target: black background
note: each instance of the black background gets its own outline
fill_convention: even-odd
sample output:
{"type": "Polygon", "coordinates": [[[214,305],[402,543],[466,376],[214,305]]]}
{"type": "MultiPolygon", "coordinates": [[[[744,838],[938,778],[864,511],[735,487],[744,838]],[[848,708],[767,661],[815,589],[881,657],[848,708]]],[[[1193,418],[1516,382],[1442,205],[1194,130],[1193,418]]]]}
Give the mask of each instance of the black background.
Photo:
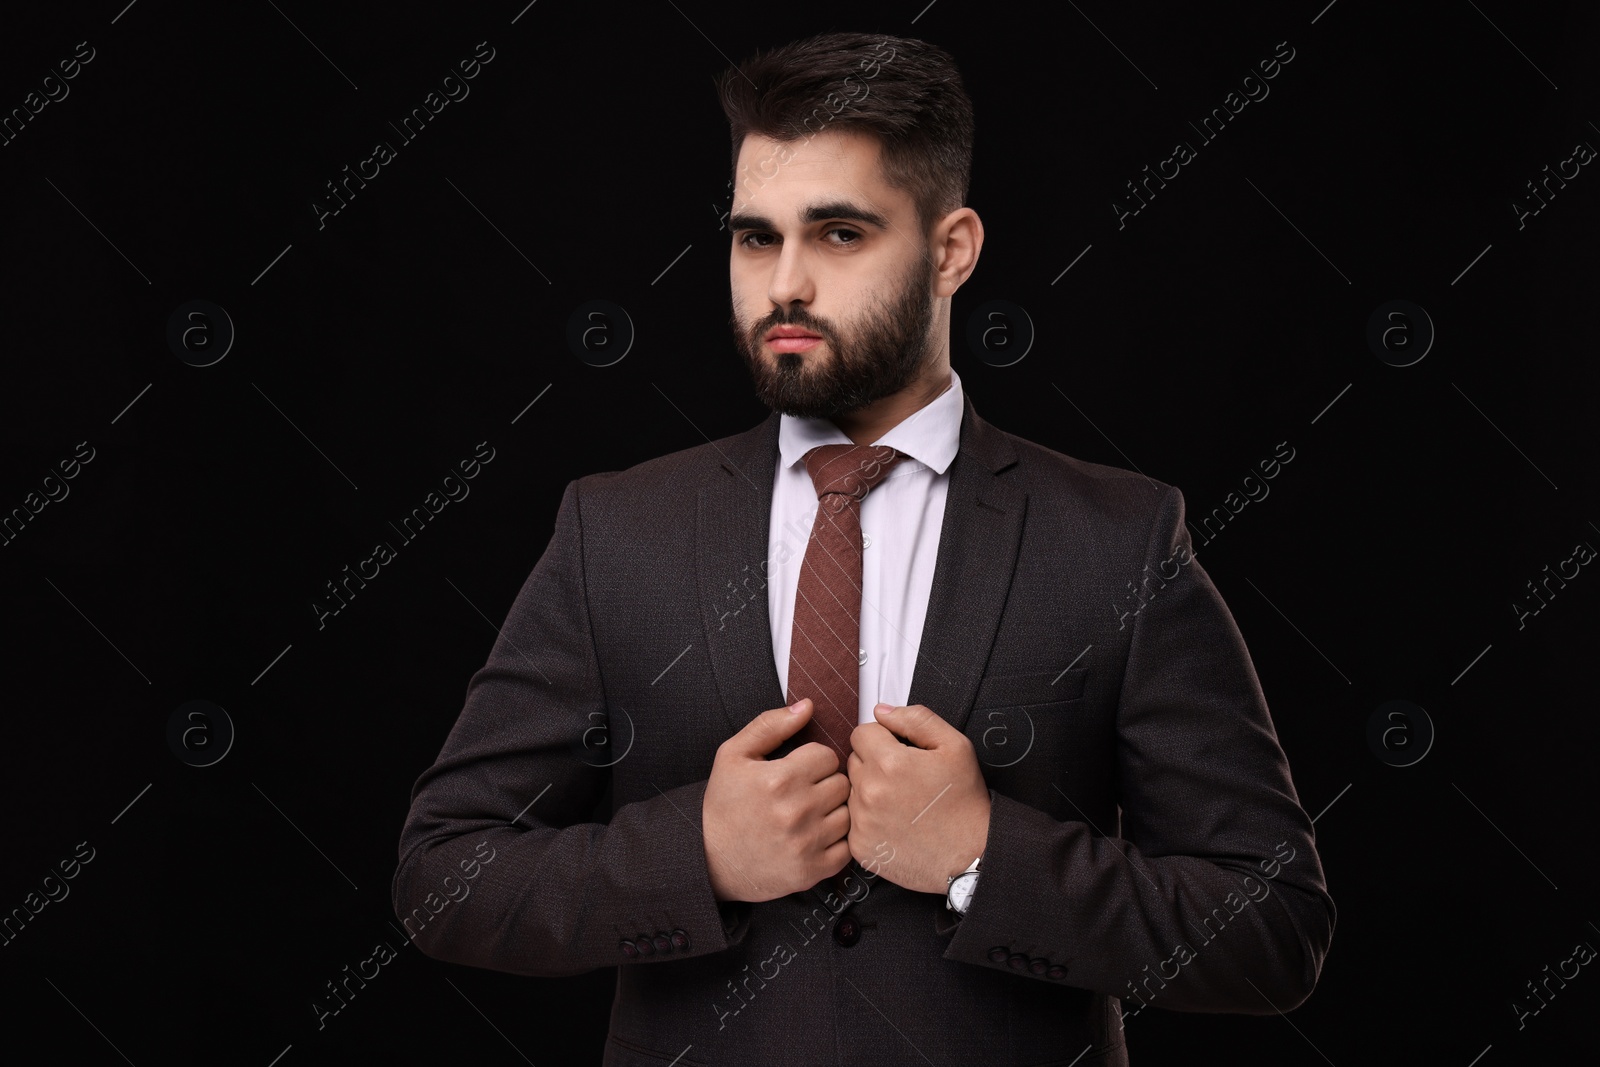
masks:
{"type": "Polygon", "coordinates": [[[1181,488],[1197,521],[1286,441],[1296,458],[1199,553],[1247,638],[1340,912],[1318,992],[1288,1017],[1143,1013],[1126,1028],[1135,1064],[1226,1048],[1231,1063],[1593,1063],[1600,977],[1588,966],[1520,1028],[1512,1001],[1583,942],[1597,945],[1593,670],[1600,580],[1587,566],[1519,629],[1514,603],[1583,541],[1600,547],[1596,494],[1595,239],[1600,180],[1587,165],[1520,227],[1513,201],[1582,142],[1600,146],[1592,5],[1306,3],[1009,5],[820,3],[717,10],[696,2],[439,5],[109,2],[0,16],[0,108],[8,114],[86,40],[95,58],[0,151],[7,347],[0,384],[0,512],[20,508],[85,441],[95,457],[0,548],[8,814],[0,913],[19,907],[82,841],[95,850],[68,888],[2,947],[8,1045],[42,1040],[51,1060],[76,1063],[597,1062],[615,974],[542,981],[442,965],[407,948],[320,1030],[310,1003],[382,940],[400,948],[388,893],[411,782],[434,758],[516,592],[544,547],[565,482],[744,430],[765,416],[727,335],[727,132],[711,79],[752,50],[835,28],[925,37],[956,55],[978,112],[972,203],[987,227],[982,261],[953,301],[952,360],[980,415],[1071,456],[1138,469],[1181,488]],[[320,628],[311,603],[484,440],[496,456],[418,539],[320,628]],[[638,336],[620,363],[592,367],[565,343],[573,309],[597,297],[625,307],[638,336]],[[1025,359],[996,367],[966,347],[967,317],[993,298],[1025,307],[1037,335],[1025,359]],[[1438,336],[1420,363],[1392,367],[1365,340],[1373,310],[1399,298],[1425,307],[1438,336]],[[238,733],[222,762],[188,767],[167,744],[168,718],[190,699],[220,705],[238,733]],[[1437,735],[1420,763],[1387,766],[1366,739],[1374,708],[1396,698],[1425,708],[1437,735]],[[225,359],[197,368],[166,343],[173,312],[196,298],[224,307],[237,333],[225,359]],[[484,40],[495,57],[412,143],[390,129],[484,40]],[[1295,56],[1211,144],[1189,130],[1283,41],[1295,56]],[[1111,202],[1181,139],[1199,155],[1120,229],[1111,202]],[[397,157],[321,227],[311,204],[383,139],[397,157]]]}

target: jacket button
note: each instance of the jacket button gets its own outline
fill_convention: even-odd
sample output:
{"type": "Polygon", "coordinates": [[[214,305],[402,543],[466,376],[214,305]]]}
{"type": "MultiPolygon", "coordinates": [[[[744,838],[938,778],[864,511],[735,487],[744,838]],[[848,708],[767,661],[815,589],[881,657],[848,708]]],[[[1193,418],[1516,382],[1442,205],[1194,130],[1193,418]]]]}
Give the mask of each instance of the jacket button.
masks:
{"type": "Polygon", "coordinates": [[[639,950],[635,944],[630,940],[625,939],[620,941],[619,946],[621,953],[626,957],[631,959],[636,958],[640,955],[639,950]]]}
{"type": "Polygon", "coordinates": [[[1067,968],[1062,965],[1051,965],[1046,972],[1047,976],[1052,979],[1059,979],[1064,978],[1067,972],[1067,968]]]}
{"type": "Polygon", "coordinates": [[[1008,958],[1008,965],[1015,970],[1023,970],[1027,968],[1029,961],[1028,957],[1020,953],[1013,953],[1008,958]]]}
{"type": "Polygon", "coordinates": [[[672,930],[670,938],[672,944],[678,951],[687,951],[690,947],[690,940],[686,932],[680,928],[672,930]]]}
{"type": "Polygon", "coordinates": [[[664,932],[658,932],[653,939],[653,944],[656,950],[664,955],[674,950],[672,944],[664,932]]]}
{"type": "Polygon", "coordinates": [[[645,956],[650,956],[654,954],[655,948],[649,936],[641,933],[634,940],[640,955],[645,956]]]}
{"type": "Polygon", "coordinates": [[[1045,973],[1045,972],[1050,963],[1046,958],[1036,957],[1029,960],[1029,971],[1036,975],[1045,973]]]}
{"type": "Polygon", "coordinates": [[[841,946],[848,947],[852,946],[859,941],[861,933],[860,924],[854,916],[844,915],[836,922],[833,932],[834,938],[841,946]]]}
{"type": "Polygon", "coordinates": [[[998,964],[1006,962],[1009,954],[1008,950],[1002,946],[996,946],[989,950],[988,957],[990,961],[998,964]]]}

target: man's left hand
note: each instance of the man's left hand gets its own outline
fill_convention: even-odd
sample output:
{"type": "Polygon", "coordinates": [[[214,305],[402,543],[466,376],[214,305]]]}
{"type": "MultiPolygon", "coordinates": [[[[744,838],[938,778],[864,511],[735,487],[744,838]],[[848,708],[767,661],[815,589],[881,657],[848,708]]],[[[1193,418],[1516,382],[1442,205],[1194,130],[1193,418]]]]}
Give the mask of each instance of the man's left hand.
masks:
{"type": "Polygon", "coordinates": [[[865,867],[910,890],[944,895],[948,888],[948,878],[966,869],[985,849],[991,802],[971,741],[923,704],[894,708],[880,703],[874,710],[877,721],[856,726],[851,735],[852,752],[845,767],[852,787],[847,803],[850,814],[849,844],[852,856],[865,867]]]}

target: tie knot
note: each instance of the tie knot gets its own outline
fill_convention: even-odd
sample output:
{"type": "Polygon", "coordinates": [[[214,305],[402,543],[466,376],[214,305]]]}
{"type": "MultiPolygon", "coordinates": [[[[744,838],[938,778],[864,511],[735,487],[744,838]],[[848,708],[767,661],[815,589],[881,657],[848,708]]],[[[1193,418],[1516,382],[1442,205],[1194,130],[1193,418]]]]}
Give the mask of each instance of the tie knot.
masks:
{"type": "MultiPolygon", "coordinates": [[[[820,500],[831,494],[859,501],[888,475],[889,471],[904,455],[890,446],[872,445],[834,444],[814,447],[806,453],[804,459],[820,500]]],[[[835,507],[846,504],[846,498],[835,501],[835,507]]]]}

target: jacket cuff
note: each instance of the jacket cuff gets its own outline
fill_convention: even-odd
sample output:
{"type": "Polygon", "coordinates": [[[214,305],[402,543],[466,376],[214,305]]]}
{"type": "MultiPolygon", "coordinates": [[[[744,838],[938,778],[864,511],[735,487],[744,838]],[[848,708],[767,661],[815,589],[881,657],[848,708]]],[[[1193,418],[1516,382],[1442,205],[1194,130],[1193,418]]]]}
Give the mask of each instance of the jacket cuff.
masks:
{"type": "Polygon", "coordinates": [[[633,915],[619,923],[616,965],[651,962],[709,954],[735,946],[743,940],[749,928],[750,907],[747,903],[717,900],[711,887],[703,834],[702,809],[707,782],[703,780],[666,790],[645,804],[661,807],[661,812],[640,820],[658,828],[676,861],[672,872],[649,886],[638,887],[649,890],[636,900],[633,915]]]}
{"type": "Polygon", "coordinates": [[[1064,983],[1069,975],[1066,948],[1020,939],[1016,915],[1045,915],[1046,902],[1029,900],[1030,891],[1017,875],[1038,866],[1037,837],[1025,831],[1031,821],[1050,817],[990,788],[990,820],[979,876],[966,914],[959,915],[939,901],[934,922],[936,932],[951,939],[943,958],[1010,972],[1043,981],[1064,983]]]}

